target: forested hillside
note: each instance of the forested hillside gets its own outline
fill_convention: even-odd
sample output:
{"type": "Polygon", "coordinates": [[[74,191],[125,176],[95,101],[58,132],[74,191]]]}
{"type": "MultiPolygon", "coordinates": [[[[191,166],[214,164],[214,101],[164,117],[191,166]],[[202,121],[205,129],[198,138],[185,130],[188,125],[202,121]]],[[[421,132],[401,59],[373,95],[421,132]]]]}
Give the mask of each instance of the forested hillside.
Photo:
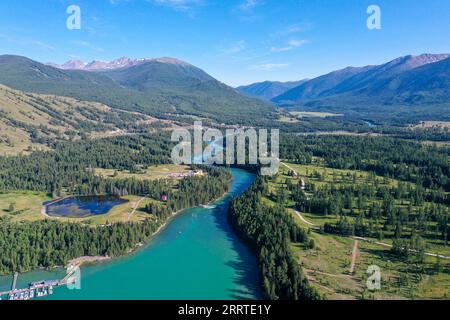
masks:
{"type": "Polygon", "coordinates": [[[243,93],[252,97],[257,97],[264,100],[269,101],[276,97],[281,95],[286,92],[298,86],[307,81],[308,80],[300,80],[302,81],[282,82],[272,81],[268,81],[257,83],[252,84],[245,86],[241,86],[236,89],[243,93]]]}
{"type": "Polygon", "coordinates": [[[296,220],[298,224],[311,230],[309,235],[315,244],[307,248],[297,245],[292,248],[304,268],[307,277],[314,280],[314,287],[331,299],[370,298],[379,299],[422,298],[443,299],[449,292],[441,289],[449,285],[448,270],[450,255],[449,246],[450,236],[449,148],[442,146],[430,146],[397,138],[345,136],[310,136],[282,135],[281,153],[285,163],[278,175],[269,179],[268,188],[264,190],[262,203],[268,203],[274,207],[281,203],[296,220]],[[360,286],[367,279],[366,270],[371,265],[379,266],[383,271],[382,290],[372,291],[360,286]]]}
{"type": "MultiPolygon", "coordinates": [[[[115,188],[110,181],[94,174],[94,168],[138,171],[142,168],[156,164],[169,163],[170,149],[171,143],[168,134],[153,134],[155,135],[131,136],[81,141],[59,145],[54,151],[42,152],[35,152],[30,155],[0,157],[0,190],[28,190],[52,192],[65,188],[70,194],[102,194],[115,188]]],[[[132,185],[136,188],[141,188],[150,182],[134,181],[132,185]]],[[[127,183],[119,180],[115,183],[127,183]]]]}
{"type": "Polygon", "coordinates": [[[53,147],[56,143],[104,135],[119,131],[128,132],[143,131],[148,128],[157,126],[156,120],[148,116],[114,109],[100,103],[81,101],[71,98],[57,96],[28,93],[8,88],[0,85],[0,153],[6,153],[11,154],[26,151],[30,152],[34,149],[44,149],[48,147],[53,147]]]}
{"type": "Polygon", "coordinates": [[[139,112],[160,118],[174,118],[178,115],[204,117],[220,123],[251,123],[256,118],[270,118],[275,109],[272,105],[242,95],[236,90],[221,83],[195,67],[155,61],[146,63],[123,70],[107,72],[93,72],[74,70],[62,70],[19,56],[4,55],[0,57],[0,83],[15,89],[30,92],[72,97],[81,100],[98,102],[117,109],[139,112]]]}

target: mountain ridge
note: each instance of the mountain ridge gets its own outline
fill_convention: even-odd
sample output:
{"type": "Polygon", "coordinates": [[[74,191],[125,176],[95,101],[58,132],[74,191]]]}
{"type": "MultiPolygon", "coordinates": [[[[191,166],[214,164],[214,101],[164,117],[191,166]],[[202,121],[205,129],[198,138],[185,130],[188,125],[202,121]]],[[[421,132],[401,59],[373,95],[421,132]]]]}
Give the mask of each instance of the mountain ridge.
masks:
{"type": "Polygon", "coordinates": [[[450,58],[450,54],[423,54],[418,56],[410,55],[400,57],[380,65],[373,65],[362,67],[349,67],[329,73],[311,80],[296,87],[272,99],[276,103],[282,104],[303,102],[345,94],[353,91],[356,94],[361,94],[370,91],[369,87],[380,86],[380,83],[374,84],[375,82],[386,81],[404,72],[418,68],[422,66],[440,62],[450,58]]]}
{"type": "Polygon", "coordinates": [[[252,97],[256,97],[264,100],[269,101],[287,91],[307,81],[308,80],[300,80],[298,81],[290,81],[286,82],[274,81],[266,81],[255,83],[248,85],[235,88],[242,93],[252,97]]]}
{"type": "Polygon", "coordinates": [[[132,59],[128,57],[124,56],[123,57],[110,61],[94,60],[90,62],[86,62],[81,60],[73,59],[75,60],[70,60],[62,64],[58,64],[51,62],[45,64],[59,69],[66,70],[98,71],[103,71],[114,70],[131,67],[143,64],[149,62],[157,62],[178,65],[192,66],[190,64],[184,61],[174,58],[170,57],[150,58],[146,58],[132,59]]]}
{"type": "Polygon", "coordinates": [[[450,121],[450,54],[426,54],[417,56],[410,55],[398,58],[381,65],[342,69],[311,80],[271,100],[280,106],[294,110],[314,112],[327,112],[341,114],[347,117],[359,119],[371,119],[379,122],[400,123],[414,123],[427,120],[435,120],[450,121]]]}

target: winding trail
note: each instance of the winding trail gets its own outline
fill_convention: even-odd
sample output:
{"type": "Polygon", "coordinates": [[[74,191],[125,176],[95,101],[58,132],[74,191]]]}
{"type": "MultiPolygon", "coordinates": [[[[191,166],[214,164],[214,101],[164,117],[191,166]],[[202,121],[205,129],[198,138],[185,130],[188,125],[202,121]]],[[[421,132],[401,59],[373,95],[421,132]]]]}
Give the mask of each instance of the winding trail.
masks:
{"type": "Polygon", "coordinates": [[[128,222],[131,221],[132,216],[133,216],[139,207],[143,200],[145,200],[145,197],[142,197],[135,205],[132,211],[129,215],[128,218],[128,222]]]}
{"type": "MultiPolygon", "coordinates": [[[[391,248],[394,246],[389,244],[377,241],[374,241],[366,238],[360,237],[353,237],[353,239],[358,240],[365,241],[374,244],[382,246],[389,248],[391,248]]],[[[450,256],[446,256],[444,255],[427,252],[423,253],[427,256],[445,259],[450,259],[450,256]]],[[[412,249],[409,251],[414,252],[416,251],[412,249]]]]}
{"type": "Polygon", "coordinates": [[[354,274],[356,262],[356,260],[358,253],[358,246],[359,242],[356,238],[355,240],[352,255],[351,265],[349,271],[350,274],[354,274]]]}
{"type": "Polygon", "coordinates": [[[306,220],[301,213],[295,210],[294,211],[301,221],[309,226],[317,228],[319,228],[318,226],[306,220]]]}
{"type": "Polygon", "coordinates": [[[295,176],[298,176],[298,174],[296,170],[287,164],[283,162],[281,162],[281,164],[290,170],[293,171],[295,176]]]}

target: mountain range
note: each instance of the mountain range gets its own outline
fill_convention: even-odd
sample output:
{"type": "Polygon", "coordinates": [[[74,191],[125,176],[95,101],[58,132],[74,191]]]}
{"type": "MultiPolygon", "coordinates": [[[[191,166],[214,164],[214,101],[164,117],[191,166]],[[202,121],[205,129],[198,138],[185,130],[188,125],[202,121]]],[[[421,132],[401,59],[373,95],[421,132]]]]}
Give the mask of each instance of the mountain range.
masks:
{"type": "Polygon", "coordinates": [[[333,72],[306,82],[274,98],[274,102],[282,104],[303,103],[308,101],[331,97],[335,99],[344,98],[353,98],[354,100],[370,98],[381,102],[385,102],[394,99],[398,102],[404,103],[421,102],[437,102],[431,97],[431,91],[436,91],[448,89],[448,82],[450,69],[446,68],[450,54],[425,54],[417,56],[408,55],[381,65],[360,67],[360,68],[351,67],[333,72]],[[416,81],[411,81],[411,77],[416,77],[416,81]],[[439,69],[440,74],[436,73],[439,69]]]}
{"type": "Polygon", "coordinates": [[[183,61],[173,58],[166,57],[160,58],[152,58],[132,59],[124,56],[118,59],[111,61],[105,61],[95,60],[88,63],[80,60],[70,60],[61,65],[54,63],[47,63],[47,65],[58,68],[64,70],[73,70],[96,71],[101,71],[114,70],[123,68],[127,68],[147,63],[148,62],[158,62],[177,65],[182,65],[189,66],[189,64],[183,61]]]}
{"type": "Polygon", "coordinates": [[[350,67],[332,72],[314,79],[295,82],[263,82],[234,89],[220,82],[199,68],[175,58],[133,59],[123,57],[111,62],[94,61],[90,63],[71,61],[60,66],[45,64],[20,56],[8,55],[0,56],[0,83],[14,89],[35,93],[71,97],[79,100],[97,102],[116,109],[138,112],[163,119],[194,118],[220,123],[252,125],[271,122],[277,115],[277,106],[295,110],[337,113],[345,116],[384,121],[399,119],[410,121],[433,120],[450,120],[450,54],[424,54],[417,56],[409,55],[395,59],[384,64],[359,67],[350,67]]]}
{"type": "Polygon", "coordinates": [[[278,90],[283,92],[269,100],[281,107],[306,111],[330,112],[352,116],[382,120],[405,119],[413,121],[429,119],[450,120],[450,54],[423,54],[418,56],[410,55],[401,57],[380,65],[372,65],[361,67],[347,67],[307,81],[301,81],[299,85],[286,89],[278,86],[279,82],[264,82],[238,88],[243,93],[266,100],[278,90]]]}
{"type": "Polygon", "coordinates": [[[131,111],[135,111],[162,118],[172,117],[175,115],[192,116],[209,119],[221,123],[235,123],[250,122],[254,119],[269,116],[275,111],[275,107],[258,99],[248,97],[241,94],[235,89],[229,87],[215,79],[202,70],[188,63],[172,58],[164,58],[133,60],[126,58],[122,58],[107,64],[114,67],[105,67],[105,64],[96,64],[74,63],[58,68],[47,64],[43,64],[25,57],[10,55],[2,55],[0,59],[0,83],[12,88],[28,92],[71,97],[81,100],[98,102],[113,108],[131,111]],[[96,71],[86,71],[88,64],[90,69],[96,68],[96,71]]]}
{"type": "Polygon", "coordinates": [[[278,96],[306,82],[308,80],[302,80],[300,81],[283,82],[273,81],[267,81],[256,83],[246,86],[241,86],[237,88],[240,92],[249,96],[254,97],[262,98],[264,100],[269,101],[278,96]]]}

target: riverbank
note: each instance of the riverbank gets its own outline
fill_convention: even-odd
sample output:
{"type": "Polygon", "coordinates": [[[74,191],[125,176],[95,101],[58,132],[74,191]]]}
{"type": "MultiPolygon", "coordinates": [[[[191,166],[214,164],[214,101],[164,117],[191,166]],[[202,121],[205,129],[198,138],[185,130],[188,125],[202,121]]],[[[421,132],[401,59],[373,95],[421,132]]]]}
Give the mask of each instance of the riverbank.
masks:
{"type": "Polygon", "coordinates": [[[68,266],[69,267],[81,267],[82,265],[89,264],[93,264],[101,262],[103,262],[111,260],[111,258],[107,256],[84,256],[82,257],[76,258],[69,261],[68,266]]]}

